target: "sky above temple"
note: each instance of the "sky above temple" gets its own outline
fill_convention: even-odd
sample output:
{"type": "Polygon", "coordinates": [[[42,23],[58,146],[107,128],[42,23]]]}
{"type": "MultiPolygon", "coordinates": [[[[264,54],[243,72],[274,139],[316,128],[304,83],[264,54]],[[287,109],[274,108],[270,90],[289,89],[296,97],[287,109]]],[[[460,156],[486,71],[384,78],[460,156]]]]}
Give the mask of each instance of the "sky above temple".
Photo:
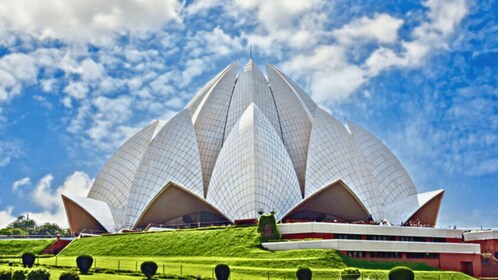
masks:
{"type": "Polygon", "coordinates": [[[260,67],[271,62],[303,87],[317,103],[342,121],[351,120],[373,133],[395,153],[410,174],[420,192],[444,188],[445,192],[437,227],[498,228],[498,2],[491,1],[438,0],[420,1],[273,1],[259,0],[221,1],[207,0],[182,2],[125,0],[117,1],[0,0],[0,227],[5,226],[19,215],[28,214],[38,222],[55,222],[67,227],[60,194],[86,195],[96,175],[109,156],[134,132],[156,119],[168,119],[182,109],[199,88],[231,62],[247,63],[251,45],[254,58],[260,67]]]}

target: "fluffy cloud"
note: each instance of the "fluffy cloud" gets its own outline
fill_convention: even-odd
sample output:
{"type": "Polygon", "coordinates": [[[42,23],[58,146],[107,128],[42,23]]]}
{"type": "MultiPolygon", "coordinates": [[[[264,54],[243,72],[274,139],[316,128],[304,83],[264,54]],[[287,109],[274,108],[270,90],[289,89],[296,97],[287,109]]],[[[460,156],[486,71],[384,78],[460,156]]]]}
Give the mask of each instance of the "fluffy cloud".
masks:
{"type": "Polygon", "coordinates": [[[320,40],[324,34],[324,24],[327,18],[320,10],[327,4],[320,0],[306,1],[308,0],[290,1],[268,1],[260,0],[246,1],[240,0],[235,2],[235,6],[227,8],[227,12],[232,14],[234,18],[238,19],[240,25],[245,24],[256,24],[256,29],[252,32],[243,32],[242,37],[251,45],[257,46],[259,51],[276,56],[281,56],[285,48],[299,49],[304,50],[308,49],[320,40]]]}
{"type": "Polygon", "coordinates": [[[348,24],[347,24],[339,29],[332,31],[333,36],[342,44],[346,44],[349,45],[353,43],[357,44],[362,41],[367,41],[372,40],[381,43],[392,43],[396,42],[398,38],[397,33],[403,22],[403,20],[395,18],[387,14],[378,14],[371,18],[367,17],[363,17],[348,24]]]}
{"type": "Polygon", "coordinates": [[[29,177],[25,177],[21,179],[16,181],[12,184],[12,189],[13,191],[17,191],[20,187],[25,186],[31,185],[31,181],[29,177]]]}
{"type": "Polygon", "coordinates": [[[0,58],[0,104],[7,101],[20,94],[24,83],[36,83],[37,68],[35,66],[33,59],[28,55],[20,53],[12,53],[14,54],[9,54],[0,58]]]}
{"type": "Polygon", "coordinates": [[[7,226],[17,218],[12,215],[13,207],[8,207],[4,210],[0,211],[0,228],[3,228],[7,226]]]}
{"type": "Polygon", "coordinates": [[[16,141],[0,141],[0,168],[6,166],[10,163],[12,159],[18,158],[23,155],[23,153],[21,147],[21,143],[16,141]]]}
{"type": "Polygon", "coordinates": [[[75,42],[109,43],[115,35],[123,33],[141,33],[157,31],[169,22],[180,22],[180,12],[183,6],[175,0],[154,0],[150,1],[138,0],[109,1],[93,0],[81,2],[75,1],[48,0],[41,2],[34,2],[26,0],[13,1],[3,0],[0,3],[2,7],[0,11],[0,30],[6,30],[27,33],[39,39],[52,38],[75,42]]]}
{"type": "Polygon", "coordinates": [[[362,85],[385,70],[393,67],[404,68],[419,67],[430,54],[441,48],[447,48],[448,41],[455,32],[458,25],[467,13],[467,7],[465,1],[461,0],[446,1],[438,0],[423,2],[429,9],[427,13],[427,20],[413,30],[411,40],[402,39],[398,38],[398,31],[404,22],[387,14],[377,14],[372,17],[365,17],[357,18],[337,29],[330,32],[336,41],[326,45],[320,45],[312,50],[300,55],[294,56],[284,64],[284,68],[300,77],[309,77],[312,95],[320,102],[348,99],[358,91],[362,85]],[[369,46],[373,41],[376,45],[375,47],[369,46]]]}
{"type": "Polygon", "coordinates": [[[38,223],[44,223],[48,222],[52,223],[56,223],[63,227],[67,227],[68,226],[62,201],[61,194],[80,196],[85,196],[87,195],[93,181],[86,173],[79,171],[75,171],[72,175],[68,176],[62,184],[54,189],[52,185],[54,177],[50,174],[45,175],[42,179],[40,179],[32,193],[31,199],[34,203],[42,208],[42,211],[38,212],[28,212],[22,214],[27,214],[38,223]]]}

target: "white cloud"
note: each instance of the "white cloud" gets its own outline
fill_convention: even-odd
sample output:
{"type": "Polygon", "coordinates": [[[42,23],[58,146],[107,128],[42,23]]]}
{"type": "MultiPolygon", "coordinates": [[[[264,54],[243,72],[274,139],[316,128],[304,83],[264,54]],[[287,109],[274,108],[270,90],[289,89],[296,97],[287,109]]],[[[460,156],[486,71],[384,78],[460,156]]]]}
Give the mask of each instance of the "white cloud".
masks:
{"type": "Polygon", "coordinates": [[[337,41],[327,44],[319,44],[311,50],[292,57],[283,65],[285,70],[302,78],[307,76],[311,86],[311,93],[318,102],[331,102],[347,99],[357,92],[360,87],[374,77],[386,70],[395,67],[399,68],[418,67],[424,65],[424,60],[436,50],[442,48],[448,48],[447,44],[459,24],[467,12],[466,2],[462,0],[445,1],[441,0],[431,0],[424,3],[429,9],[427,15],[428,21],[422,23],[412,31],[412,40],[399,40],[398,31],[404,21],[385,14],[378,14],[372,17],[365,17],[357,18],[339,28],[329,32],[337,41]],[[375,42],[377,47],[362,47],[370,42],[375,42]]]}
{"type": "Polygon", "coordinates": [[[115,35],[122,33],[144,33],[157,31],[169,22],[181,22],[180,13],[183,5],[174,0],[138,0],[104,1],[100,0],[76,1],[47,0],[42,2],[34,2],[27,0],[12,1],[8,0],[1,0],[0,5],[0,30],[19,32],[24,32],[41,39],[46,38],[54,38],[76,42],[110,43],[115,35]]]}
{"type": "Polygon", "coordinates": [[[241,37],[256,47],[258,51],[275,56],[281,56],[284,48],[288,48],[306,50],[315,45],[324,36],[324,24],[327,18],[320,10],[326,5],[330,7],[330,4],[320,0],[315,0],[283,1],[285,0],[271,1],[258,0],[248,1],[240,0],[235,2],[235,6],[226,8],[233,17],[239,21],[239,25],[250,24],[254,22],[257,24],[255,32],[247,32],[243,31],[241,37]]]}
{"type": "Polygon", "coordinates": [[[21,147],[21,143],[17,141],[0,141],[0,168],[6,166],[14,159],[21,157],[23,154],[21,147]]]}
{"type": "Polygon", "coordinates": [[[75,171],[74,173],[66,178],[63,184],[54,189],[52,184],[54,177],[50,174],[45,175],[37,184],[31,195],[32,201],[43,209],[41,212],[28,212],[22,214],[27,214],[39,224],[42,224],[47,222],[56,223],[63,227],[67,227],[68,225],[62,201],[61,194],[79,196],[83,197],[87,195],[93,181],[86,173],[79,171],[75,171]]]}
{"type": "Polygon", "coordinates": [[[3,228],[7,226],[12,222],[16,220],[16,219],[17,218],[12,215],[13,207],[8,206],[5,210],[0,211],[0,228],[3,228]]]}
{"type": "Polygon", "coordinates": [[[37,68],[35,66],[33,58],[28,55],[20,53],[11,53],[0,58],[0,103],[11,100],[15,96],[20,94],[24,83],[36,83],[37,68]]]}
{"type": "Polygon", "coordinates": [[[18,180],[13,183],[12,188],[12,189],[14,192],[18,190],[20,187],[30,185],[31,183],[31,181],[29,177],[25,177],[23,178],[18,180]]]}
{"type": "Polygon", "coordinates": [[[348,45],[353,43],[358,44],[358,41],[365,41],[372,40],[381,43],[395,43],[398,39],[398,31],[403,23],[403,20],[395,18],[387,14],[376,14],[373,18],[363,17],[348,24],[339,29],[332,31],[333,36],[342,44],[346,44],[348,45]]]}

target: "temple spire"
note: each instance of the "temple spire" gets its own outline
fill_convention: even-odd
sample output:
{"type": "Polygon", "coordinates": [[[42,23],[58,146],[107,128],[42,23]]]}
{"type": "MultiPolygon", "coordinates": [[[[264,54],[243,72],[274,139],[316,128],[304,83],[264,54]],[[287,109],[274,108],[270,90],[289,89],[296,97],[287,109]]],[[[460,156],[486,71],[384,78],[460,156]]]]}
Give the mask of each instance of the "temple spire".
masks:
{"type": "Polygon", "coordinates": [[[252,45],[250,45],[250,59],[252,59],[252,45]]]}

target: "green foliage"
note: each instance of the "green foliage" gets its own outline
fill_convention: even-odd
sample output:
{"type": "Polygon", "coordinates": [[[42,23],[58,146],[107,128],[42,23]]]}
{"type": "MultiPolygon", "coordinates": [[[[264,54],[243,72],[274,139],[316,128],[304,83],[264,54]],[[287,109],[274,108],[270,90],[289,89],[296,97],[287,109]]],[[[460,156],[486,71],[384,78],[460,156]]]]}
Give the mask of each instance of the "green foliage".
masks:
{"type": "Polygon", "coordinates": [[[0,280],[11,280],[12,276],[12,273],[9,271],[2,270],[1,272],[0,270],[0,280]]]}
{"type": "Polygon", "coordinates": [[[281,267],[292,269],[291,275],[295,273],[295,268],[299,265],[306,265],[311,267],[346,268],[341,257],[336,251],[316,249],[306,250],[280,251],[272,252],[261,248],[256,227],[221,227],[175,231],[146,233],[135,233],[108,235],[96,237],[76,239],[58,255],[59,259],[66,256],[76,256],[80,254],[87,254],[95,256],[124,257],[133,257],[144,256],[144,260],[148,260],[152,257],[190,257],[199,259],[200,263],[207,264],[206,259],[213,259],[209,265],[214,266],[222,261],[230,266],[249,266],[271,268],[281,267]],[[245,260],[237,260],[241,257],[245,260]]]}
{"type": "Polygon", "coordinates": [[[346,268],[341,271],[341,278],[351,280],[360,278],[361,274],[359,270],[359,269],[352,267],[348,268],[346,268]]]}
{"type": "Polygon", "coordinates": [[[50,239],[38,239],[32,240],[34,239],[20,240],[0,240],[0,255],[19,256],[26,252],[31,252],[35,254],[41,254],[43,250],[52,244],[55,240],[55,237],[50,239]]]}
{"type": "Polygon", "coordinates": [[[36,258],[35,254],[28,252],[22,254],[22,262],[24,267],[28,267],[31,268],[33,266],[36,259],[36,258]]]}
{"type": "Polygon", "coordinates": [[[61,273],[59,277],[59,280],[80,280],[79,276],[76,272],[70,271],[65,271],[61,273]]]}
{"type": "Polygon", "coordinates": [[[260,235],[260,238],[261,242],[265,242],[271,239],[280,239],[280,234],[278,230],[276,220],[274,215],[274,211],[268,215],[262,215],[259,217],[258,224],[258,228],[257,230],[260,235]]]}
{"type": "Polygon", "coordinates": [[[407,267],[399,266],[392,269],[391,269],[388,276],[389,276],[389,280],[414,280],[415,276],[413,271],[409,268],[407,267]]]}
{"type": "Polygon", "coordinates": [[[87,255],[81,255],[76,258],[76,260],[77,266],[81,273],[86,274],[90,269],[93,263],[93,259],[91,256],[87,255]]]}
{"type": "Polygon", "coordinates": [[[300,280],[311,280],[312,278],[312,272],[310,268],[303,266],[299,266],[296,272],[297,279],[300,280]]]}
{"type": "Polygon", "coordinates": [[[152,261],[146,261],[141,264],[141,270],[143,274],[148,278],[146,279],[150,279],[156,274],[158,267],[156,263],[152,261]]]}
{"type": "Polygon", "coordinates": [[[411,268],[412,270],[423,271],[437,271],[438,269],[428,265],[424,263],[408,262],[388,262],[376,261],[357,259],[350,257],[346,255],[341,255],[343,262],[349,267],[356,267],[364,269],[374,269],[389,270],[397,266],[403,266],[411,268]]]}
{"type": "Polygon", "coordinates": [[[22,269],[17,269],[19,270],[14,270],[12,274],[12,280],[25,280],[26,278],[26,270],[22,269]]]}
{"type": "Polygon", "coordinates": [[[26,232],[30,233],[34,230],[36,226],[36,222],[28,217],[20,216],[19,216],[16,221],[13,222],[7,227],[12,228],[18,228],[23,230],[26,232]]]}
{"type": "Polygon", "coordinates": [[[218,264],[217,266],[216,264],[215,271],[216,279],[219,280],[228,280],[230,275],[230,269],[228,265],[224,264],[218,264]]]}
{"type": "Polygon", "coordinates": [[[19,236],[23,236],[27,235],[27,232],[22,229],[18,228],[11,228],[7,227],[7,228],[0,229],[0,235],[7,235],[9,236],[14,235],[19,236]]]}
{"type": "Polygon", "coordinates": [[[50,275],[49,271],[43,268],[37,268],[29,270],[26,276],[26,280],[49,280],[50,276],[50,275]]]}
{"type": "Polygon", "coordinates": [[[0,229],[0,235],[51,235],[55,236],[57,235],[70,236],[69,230],[60,228],[57,224],[53,223],[46,223],[42,225],[38,225],[33,219],[29,219],[29,217],[19,216],[15,221],[9,224],[7,228],[0,229]]]}

